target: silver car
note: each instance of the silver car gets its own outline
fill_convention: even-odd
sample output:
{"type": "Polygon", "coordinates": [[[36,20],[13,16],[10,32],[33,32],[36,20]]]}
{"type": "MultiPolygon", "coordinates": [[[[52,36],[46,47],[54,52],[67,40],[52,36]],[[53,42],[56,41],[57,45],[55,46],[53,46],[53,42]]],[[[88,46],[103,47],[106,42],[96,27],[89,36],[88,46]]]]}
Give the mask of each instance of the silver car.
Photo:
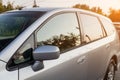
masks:
{"type": "Polygon", "coordinates": [[[119,54],[120,47],[119,38],[117,33],[111,21],[107,18],[103,16],[91,12],[78,9],[70,8],[35,8],[31,9],[25,9],[17,11],[11,11],[0,14],[0,80],[114,80],[115,72],[117,70],[118,70],[120,59],[120,52],[119,54]]]}

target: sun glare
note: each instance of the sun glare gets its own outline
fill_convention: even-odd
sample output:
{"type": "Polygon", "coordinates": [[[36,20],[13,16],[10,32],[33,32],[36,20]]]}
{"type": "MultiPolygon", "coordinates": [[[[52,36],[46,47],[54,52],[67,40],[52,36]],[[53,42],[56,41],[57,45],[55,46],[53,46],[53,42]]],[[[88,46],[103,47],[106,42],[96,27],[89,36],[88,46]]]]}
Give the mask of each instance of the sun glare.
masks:
{"type": "MultiPolygon", "coordinates": [[[[38,6],[43,7],[71,7],[76,4],[85,4],[91,6],[89,7],[94,7],[92,6],[96,7],[100,7],[103,11],[103,12],[108,13],[110,12],[108,12],[110,8],[115,9],[120,9],[120,0],[36,0],[38,6]]],[[[9,1],[14,3],[14,5],[18,5],[22,6],[31,7],[33,3],[34,0],[22,0],[24,1],[20,0],[10,0],[9,1]]],[[[5,5],[8,1],[8,0],[3,0],[3,2],[5,5]]]]}

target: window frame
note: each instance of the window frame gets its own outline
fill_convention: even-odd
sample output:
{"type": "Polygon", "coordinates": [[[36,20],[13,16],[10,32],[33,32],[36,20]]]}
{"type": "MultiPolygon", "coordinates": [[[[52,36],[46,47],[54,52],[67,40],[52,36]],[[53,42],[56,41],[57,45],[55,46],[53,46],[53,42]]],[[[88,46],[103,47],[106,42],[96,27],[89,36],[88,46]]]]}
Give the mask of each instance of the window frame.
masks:
{"type": "Polygon", "coordinates": [[[9,71],[13,71],[26,67],[31,65],[35,62],[33,58],[33,61],[25,62],[24,64],[24,62],[20,64],[16,65],[12,67],[10,67],[8,66],[10,62],[10,61],[12,58],[17,52],[18,50],[19,52],[19,50],[27,41],[27,39],[28,41],[30,37],[33,36],[33,37],[34,43],[33,41],[34,45],[33,43],[34,49],[37,48],[37,44],[36,41],[37,43],[36,35],[38,31],[39,30],[51,19],[56,16],[61,14],[70,13],[74,13],[76,16],[77,21],[79,29],[80,30],[78,30],[80,35],[80,39],[81,45],[71,48],[70,49],[60,53],[65,53],[66,52],[77,48],[81,46],[82,46],[82,42],[81,29],[79,19],[79,15],[78,17],[77,11],[60,11],[62,12],[58,12],[54,14],[49,17],[40,25],[38,27],[32,34],[28,37],[16,51],[11,57],[7,63],[6,66],[6,70],[9,71]]]}
{"type": "Polygon", "coordinates": [[[34,44],[32,44],[35,50],[35,40],[34,33],[32,33],[23,43],[16,51],[11,57],[7,63],[6,68],[7,71],[12,71],[20,69],[28,66],[34,63],[35,62],[34,59],[30,61],[25,62],[17,64],[17,65],[10,67],[9,68],[9,64],[14,55],[17,54],[17,53],[23,46],[32,36],[33,38],[34,43],[33,41],[34,44]]]}
{"type": "Polygon", "coordinates": [[[82,42],[81,33],[81,29],[79,21],[78,17],[79,19],[77,12],[78,11],[60,11],[62,12],[58,12],[52,15],[42,23],[43,24],[39,26],[35,31],[35,41],[34,45],[35,43],[35,48],[37,48],[37,32],[48,22],[53,18],[58,15],[70,13],[74,13],[76,16],[77,21],[79,29],[78,31],[79,31],[80,36],[80,40],[81,44],[78,46],[76,46],[72,48],[65,50],[59,53],[62,54],[66,52],[77,48],[81,46],[82,46],[82,42]]]}
{"type": "Polygon", "coordinates": [[[98,19],[100,20],[100,21],[103,26],[106,33],[106,37],[109,36],[111,36],[115,31],[114,25],[111,23],[111,21],[106,18],[102,17],[98,19]],[[107,25],[108,24],[112,25],[114,29],[112,33],[108,33],[110,32],[108,31],[106,26],[105,25],[103,21],[103,19],[107,21],[107,25]]]}

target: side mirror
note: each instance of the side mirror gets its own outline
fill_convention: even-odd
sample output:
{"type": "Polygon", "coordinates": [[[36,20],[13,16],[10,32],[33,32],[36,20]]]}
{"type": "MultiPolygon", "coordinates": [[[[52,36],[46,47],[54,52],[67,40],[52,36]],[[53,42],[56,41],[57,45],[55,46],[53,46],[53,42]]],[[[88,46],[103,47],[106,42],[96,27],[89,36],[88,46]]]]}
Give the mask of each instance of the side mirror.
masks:
{"type": "Polygon", "coordinates": [[[54,46],[44,45],[46,46],[40,46],[36,49],[33,51],[33,56],[34,60],[38,61],[49,60],[55,59],[59,58],[60,55],[60,51],[58,47],[54,46]]]}
{"type": "Polygon", "coordinates": [[[40,46],[36,49],[33,51],[33,57],[35,61],[35,63],[31,66],[34,71],[37,71],[44,68],[43,60],[51,60],[59,58],[60,54],[60,52],[59,48],[55,46],[51,46],[47,45],[48,46],[40,46]]]}

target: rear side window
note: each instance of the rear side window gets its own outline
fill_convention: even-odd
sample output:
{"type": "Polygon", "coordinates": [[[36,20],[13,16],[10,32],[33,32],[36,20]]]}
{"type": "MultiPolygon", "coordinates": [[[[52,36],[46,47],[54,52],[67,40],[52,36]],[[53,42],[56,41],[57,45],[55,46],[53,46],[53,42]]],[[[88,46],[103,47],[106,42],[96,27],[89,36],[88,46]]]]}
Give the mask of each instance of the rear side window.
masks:
{"type": "Polygon", "coordinates": [[[89,42],[102,38],[104,36],[103,33],[101,25],[97,17],[89,15],[84,14],[80,14],[82,24],[84,33],[84,36],[85,42],[89,42]]]}
{"type": "Polygon", "coordinates": [[[104,18],[100,18],[101,21],[106,31],[107,35],[112,35],[110,34],[114,33],[115,29],[112,23],[108,20],[104,18]]]}

